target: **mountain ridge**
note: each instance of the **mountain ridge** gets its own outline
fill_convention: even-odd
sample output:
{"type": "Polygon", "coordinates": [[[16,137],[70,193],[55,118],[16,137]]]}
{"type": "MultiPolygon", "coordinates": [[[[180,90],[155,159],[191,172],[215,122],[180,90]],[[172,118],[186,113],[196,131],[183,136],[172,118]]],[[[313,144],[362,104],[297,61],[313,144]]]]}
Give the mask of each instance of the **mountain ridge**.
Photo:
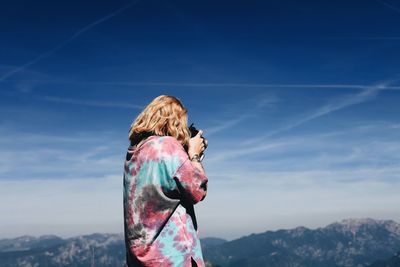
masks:
{"type": "MultiPolygon", "coordinates": [[[[350,267],[379,266],[381,265],[370,265],[382,259],[391,259],[400,249],[400,224],[392,220],[378,220],[370,218],[349,218],[313,229],[301,226],[290,229],[269,230],[261,233],[253,233],[229,241],[221,238],[207,237],[201,239],[204,257],[208,266],[237,267],[255,266],[278,267],[350,267]]],[[[107,267],[123,265],[125,253],[124,237],[122,233],[93,233],[66,238],[62,238],[56,235],[42,235],[37,237],[29,235],[24,235],[16,238],[0,239],[0,265],[6,267],[25,267],[38,265],[47,267],[60,266],[73,266],[77,267],[90,266],[96,262],[96,266],[107,267]]]]}

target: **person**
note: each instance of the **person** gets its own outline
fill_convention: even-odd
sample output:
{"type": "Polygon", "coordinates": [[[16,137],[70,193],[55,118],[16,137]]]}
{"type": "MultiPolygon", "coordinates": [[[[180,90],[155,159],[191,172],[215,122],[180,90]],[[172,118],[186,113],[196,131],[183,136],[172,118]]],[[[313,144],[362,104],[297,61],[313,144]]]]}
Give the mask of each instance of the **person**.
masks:
{"type": "Polygon", "coordinates": [[[130,144],[128,148],[124,165],[123,190],[124,224],[124,231],[126,251],[126,266],[180,266],[205,266],[202,253],[194,208],[195,204],[203,200],[207,192],[208,179],[199,156],[203,153],[207,145],[207,141],[202,135],[204,131],[200,130],[193,138],[187,125],[187,110],[179,99],[173,96],[161,95],[151,101],[137,117],[132,124],[129,131],[130,144]]]}

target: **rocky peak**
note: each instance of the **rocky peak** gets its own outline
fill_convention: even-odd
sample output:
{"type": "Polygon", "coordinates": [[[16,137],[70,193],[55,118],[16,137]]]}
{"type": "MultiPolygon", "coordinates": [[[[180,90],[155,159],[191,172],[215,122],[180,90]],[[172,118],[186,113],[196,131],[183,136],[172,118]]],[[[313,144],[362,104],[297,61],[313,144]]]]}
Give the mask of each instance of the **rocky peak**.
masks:
{"type": "Polygon", "coordinates": [[[339,222],[333,223],[324,228],[330,230],[334,230],[344,232],[350,232],[354,234],[358,233],[377,228],[384,228],[389,232],[397,236],[400,236],[400,225],[392,220],[378,220],[370,218],[348,218],[350,219],[345,219],[339,222]]]}
{"type": "Polygon", "coordinates": [[[305,232],[309,230],[308,228],[301,226],[295,228],[287,231],[289,232],[293,237],[294,235],[294,237],[303,235],[305,232]]]}

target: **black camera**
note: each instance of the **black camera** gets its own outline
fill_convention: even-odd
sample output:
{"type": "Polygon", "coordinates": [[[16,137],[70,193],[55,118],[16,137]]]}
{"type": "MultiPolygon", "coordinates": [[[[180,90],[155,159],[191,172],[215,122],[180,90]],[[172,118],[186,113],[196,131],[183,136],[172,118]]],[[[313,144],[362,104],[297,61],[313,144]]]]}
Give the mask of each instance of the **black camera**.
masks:
{"type": "MultiPolygon", "coordinates": [[[[191,133],[191,138],[197,135],[199,131],[199,129],[198,131],[194,125],[194,123],[192,123],[189,127],[190,135],[191,133]]],[[[204,145],[205,150],[207,147],[207,142],[205,138],[203,137],[202,137],[204,145]]],[[[202,161],[205,155],[203,150],[203,152],[198,156],[200,156],[200,160],[202,161]]]]}

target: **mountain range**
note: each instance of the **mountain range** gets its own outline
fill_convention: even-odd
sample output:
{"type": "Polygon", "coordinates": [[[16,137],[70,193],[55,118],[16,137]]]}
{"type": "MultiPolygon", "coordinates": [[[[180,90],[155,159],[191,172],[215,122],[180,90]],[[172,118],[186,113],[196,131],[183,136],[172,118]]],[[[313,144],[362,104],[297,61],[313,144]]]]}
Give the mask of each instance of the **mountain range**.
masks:
{"type": "MultiPolygon", "coordinates": [[[[212,267],[245,267],[249,266],[264,267],[400,267],[400,224],[390,220],[348,219],[330,224],[324,227],[313,229],[302,227],[252,234],[230,241],[219,238],[202,238],[201,242],[206,265],[212,267]]],[[[57,267],[61,266],[80,267],[94,266],[99,267],[124,266],[125,249],[123,234],[96,234],[85,235],[64,239],[54,235],[48,235],[37,237],[25,236],[9,239],[0,239],[0,267],[57,267]]]]}
{"type": "Polygon", "coordinates": [[[333,223],[325,227],[314,229],[299,227],[287,230],[267,231],[263,233],[253,234],[234,240],[218,244],[214,246],[207,245],[203,247],[204,257],[214,264],[226,267],[245,267],[249,266],[288,267],[356,267],[367,266],[379,259],[387,259],[400,250],[400,225],[394,221],[388,220],[358,219],[347,219],[340,222],[333,223]]]}

